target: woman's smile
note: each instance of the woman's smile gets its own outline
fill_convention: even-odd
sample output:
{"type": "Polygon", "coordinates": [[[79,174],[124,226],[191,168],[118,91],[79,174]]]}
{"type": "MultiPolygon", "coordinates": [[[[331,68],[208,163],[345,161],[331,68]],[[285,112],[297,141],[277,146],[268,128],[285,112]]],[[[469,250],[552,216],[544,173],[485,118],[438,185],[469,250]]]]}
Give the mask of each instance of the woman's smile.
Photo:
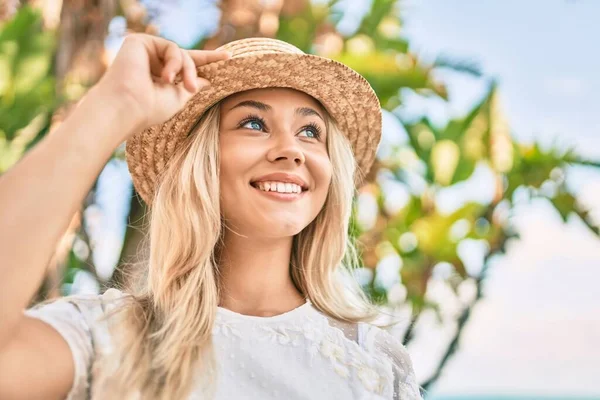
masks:
{"type": "Polygon", "coordinates": [[[257,179],[251,181],[251,186],[265,196],[270,199],[286,201],[294,201],[302,198],[309,187],[305,180],[298,175],[294,174],[280,172],[264,175],[257,179]]]}
{"type": "Polygon", "coordinates": [[[261,183],[263,182],[250,185],[254,191],[259,192],[258,194],[273,200],[284,201],[295,201],[301,199],[305,195],[307,191],[302,189],[300,186],[291,183],[273,182],[261,183]]]}

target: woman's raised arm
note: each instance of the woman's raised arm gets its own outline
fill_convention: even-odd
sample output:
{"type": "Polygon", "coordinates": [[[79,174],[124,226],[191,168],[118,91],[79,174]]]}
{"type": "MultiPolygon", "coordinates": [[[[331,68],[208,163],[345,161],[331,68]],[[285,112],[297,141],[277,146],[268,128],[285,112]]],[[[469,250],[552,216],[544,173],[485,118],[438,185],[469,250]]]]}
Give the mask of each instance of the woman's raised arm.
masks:
{"type": "Polygon", "coordinates": [[[57,243],[97,177],[115,149],[132,134],[152,125],[166,120],[185,105],[190,98],[209,82],[197,77],[195,66],[229,57],[227,53],[211,51],[191,51],[180,49],[176,44],[161,38],[137,34],[127,37],[113,63],[100,82],[89,91],[77,107],[55,132],[45,137],[16,164],[0,178],[0,374],[0,398],[20,398],[14,393],[29,394],[29,398],[50,398],[49,393],[64,393],[72,383],[73,360],[67,346],[53,329],[38,321],[33,322],[22,314],[41,282],[48,262],[54,251],[57,243]],[[183,84],[174,84],[175,74],[182,74],[183,84]]]}

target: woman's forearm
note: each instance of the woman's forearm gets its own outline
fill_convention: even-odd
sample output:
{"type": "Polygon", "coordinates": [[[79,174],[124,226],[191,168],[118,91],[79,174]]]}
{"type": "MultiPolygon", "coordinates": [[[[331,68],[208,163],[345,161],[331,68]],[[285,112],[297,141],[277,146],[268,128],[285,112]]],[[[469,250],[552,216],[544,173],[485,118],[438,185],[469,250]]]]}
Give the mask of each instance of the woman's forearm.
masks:
{"type": "Polygon", "coordinates": [[[52,133],[47,136],[34,147],[14,166],[0,178],[0,346],[8,340],[12,329],[21,317],[22,312],[41,283],[48,263],[55,250],[57,244],[97,177],[115,149],[120,144],[117,138],[126,136],[114,132],[132,131],[138,128],[134,115],[128,108],[125,99],[119,99],[95,86],[86,96],[66,120],[52,133]]]}

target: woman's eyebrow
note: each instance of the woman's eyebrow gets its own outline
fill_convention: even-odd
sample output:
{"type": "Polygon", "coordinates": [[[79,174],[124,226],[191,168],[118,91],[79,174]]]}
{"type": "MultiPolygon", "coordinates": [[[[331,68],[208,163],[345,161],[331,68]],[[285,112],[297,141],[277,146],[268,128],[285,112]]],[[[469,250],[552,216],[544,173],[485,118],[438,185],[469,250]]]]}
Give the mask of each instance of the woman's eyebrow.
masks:
{"type": "MultiPolygon", "coordinates": [[[[239,107],[250,107],[255,108],[259,110],[267,112],[272,110],[271,106],[262,102],[254,100],[245,100],[230,108],[229,111],[239,107]]],[[[315,109],[308,107],[300,107],[295,109],[295,114],[303,116],[316,116],[320,118],[324,123],[324,119],[315,109]]]]}

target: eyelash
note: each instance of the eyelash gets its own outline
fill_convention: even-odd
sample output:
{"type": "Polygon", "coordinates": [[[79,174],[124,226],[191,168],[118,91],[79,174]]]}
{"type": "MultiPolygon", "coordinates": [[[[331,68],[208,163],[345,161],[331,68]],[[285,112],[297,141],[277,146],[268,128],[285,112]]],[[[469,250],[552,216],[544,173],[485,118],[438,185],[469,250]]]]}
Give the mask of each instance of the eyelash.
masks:
{"type": "MultiPolygon", "coordinates": [[[[240,128],[244,125],[248,123],[248,122],[257,121],[264,127],[267,125],[264,119],[258,115],[250,114],[240,122],[238,128],[240,128]]],[[[322,128],[312,121],[303,127],[303,129],[307,128],[311,128],[314,135],[314,139],[320,139],[322,134],[322,128]]]]}

